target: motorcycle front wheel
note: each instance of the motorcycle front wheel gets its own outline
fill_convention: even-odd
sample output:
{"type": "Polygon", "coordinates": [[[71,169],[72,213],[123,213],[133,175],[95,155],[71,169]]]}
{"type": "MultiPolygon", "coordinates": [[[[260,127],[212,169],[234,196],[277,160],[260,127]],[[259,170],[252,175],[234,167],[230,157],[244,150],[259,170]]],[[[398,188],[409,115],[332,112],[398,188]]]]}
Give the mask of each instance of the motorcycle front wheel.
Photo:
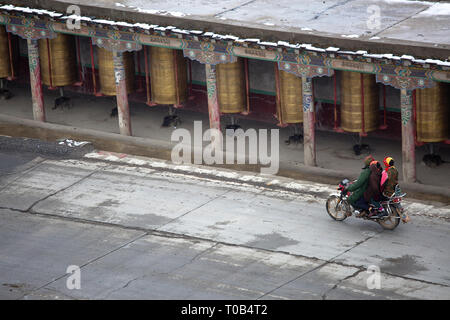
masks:
{"type": "Polygon", "coordinates": [[[400,218],[400,213],[398,208],[391,206],[390,207],[390,215],[385,218],[378,220],[378,222],[384,229],[389,230],[393,230],[399,225],[401,217],[400,218]]]}
{"type": "Polygon", "coordinates": [[[348,203],[345,201],[340,200],[339,196],[333,195],[327,199],[326,204],[326,208],[327,212],[334,220],[338,221],[342,221],[346,219],[347,217],[347,211],[350,210],[348,203]]]}

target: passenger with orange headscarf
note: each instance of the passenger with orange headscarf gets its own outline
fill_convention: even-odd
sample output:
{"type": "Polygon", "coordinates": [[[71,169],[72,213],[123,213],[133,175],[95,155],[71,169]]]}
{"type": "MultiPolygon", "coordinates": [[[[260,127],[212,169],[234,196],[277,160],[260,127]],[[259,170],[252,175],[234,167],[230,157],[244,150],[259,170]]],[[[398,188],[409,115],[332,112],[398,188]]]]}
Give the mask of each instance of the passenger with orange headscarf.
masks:
{"type": "MultiPolygon", "coordinates": [[[[383,197],[390,198],[396,191],[396,187],[398,184],[398,171],[394,165],[394,159],[388,155],[384,160],[385,169],[383,171],[381,180],[380,185],[383,197]]],[[[404,210],[400,203],[394,203],[393,206],[400,210],[401,214],[401,220],[405,223],[411,220],[404,210]]]]}

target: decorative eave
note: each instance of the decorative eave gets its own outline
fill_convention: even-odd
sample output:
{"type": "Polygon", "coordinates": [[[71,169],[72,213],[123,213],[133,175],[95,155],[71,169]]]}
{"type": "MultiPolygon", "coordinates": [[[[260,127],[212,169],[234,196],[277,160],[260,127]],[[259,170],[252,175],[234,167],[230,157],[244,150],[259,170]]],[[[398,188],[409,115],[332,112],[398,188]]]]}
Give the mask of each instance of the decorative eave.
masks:
{"type": "MultiPolygon", "coordinates": [[[[398,57],[391,54],[369,54],[365,51],[347,51],[332,47],[326,48],[317,48],[309,44],[293,44],[283,41],[274,42],[262,41],[258,39],[244,39],[231,35],[222,35],[207,31],[181,29],[174,26],[167,26],[151,25],[144,23],[137,23],[119,22],[93,17],[79,17],[81,26],[81,30],[69,30],[61,25],[66,25],[66,20],[74,17],[55,12],[39,9],[22,8],[11,5],[0,6],[0,23],[8,25],[11,18],[28,19],[34,19],[45,25],[53,31],[58,32],[70,33],[75,35],[95,37],[115,37],[128,39],[122,41],[134,41],[144,35],[184,41],[181,46],[173,46],[169,44],[164,46],[180,49],[192,49],[201,50],[202,44],[209,43],[213,44],[215,49],[225,54],[241,56],[264,60],[279,62],[299,63],[303,56],[307,56],[313,59],[317,57],[324,59],[351,61],[359,63],[370,63],[385,65],[388,69],[396,67],[406,67],[410,69],[426,69],[430,71],[445,71],[439,73],[439,77],[427,76],[435,80],[450,82],[450,72],[444,72],[450,70],[450,61],[422,60],[409,56],[398,57]]],[[[325,67],[336,69],[344,69],[331,64],[325,67]]],[[[377,73],[372,71],[358,70],[362,72],[377,73]]]]}

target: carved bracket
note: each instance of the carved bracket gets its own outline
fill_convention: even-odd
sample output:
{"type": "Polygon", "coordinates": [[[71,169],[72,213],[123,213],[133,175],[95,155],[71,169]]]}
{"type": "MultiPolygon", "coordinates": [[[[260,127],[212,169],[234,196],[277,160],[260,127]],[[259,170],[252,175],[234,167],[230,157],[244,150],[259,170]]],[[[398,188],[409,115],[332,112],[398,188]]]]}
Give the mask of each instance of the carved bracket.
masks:
{"type": "Polygon", "coordinates": [[[393,76],[389,75],[377,74],[376,77],[376,81],[384,84],[389,85],[395,88],[400,89],[412,90],[417,89],[430,88],[435,86],[435,82],[432,80],[424,78],[415,78],[404,76],[393,76]]]}
{"type": "Polygon", "coordinates": [[[109,51],[121,52],[122,53],[126,51],[138,51],[142,49],[142,45],[140,43],[134,42],[124,41],[107,38],[104,38],[92,37],[92,42],[93,44],[105,49],[109,51]]]}
{"type": "Polygon", "coordinates": [[[326,76],[331,77],[334,73],[333,69],[317,66],[298,64],[294,63],[282,62],[278,62],[278,68],[283,71],[291,73],[299,77],[305,77],[310,78],[326,76]]]}
{"type": "Polygon", "coordinates": [[[237,57],[222,52],[218,52],[214,51],[214,46],[210,43],[202,43],[200,46],[201,49],[183,49],[184,56],[192,60],[195,60],[203,64],[207,64],[214,65],[222,63],[233,63],[237,61],[237,57]]]}
{"type": "Polygon", "coordinates": [[[52,39],[57,37],[57,34],[51,30],[44,24],[36,25],[36,20],[32,19],[23,18],[21,19],[17,19],[20,24],[16,24],[12,25],[8,24],[6,26],[6,31],[14,34],[24,39],[37,40],[41,39],[46,38],[52,39]]]}

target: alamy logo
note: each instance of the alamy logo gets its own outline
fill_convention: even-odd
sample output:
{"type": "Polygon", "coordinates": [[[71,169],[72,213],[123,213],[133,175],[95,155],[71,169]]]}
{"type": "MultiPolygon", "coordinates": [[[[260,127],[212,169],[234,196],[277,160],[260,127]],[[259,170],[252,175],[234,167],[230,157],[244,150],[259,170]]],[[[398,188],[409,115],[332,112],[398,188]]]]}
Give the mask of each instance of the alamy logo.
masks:
{"type": "Polygon", "coordinates": [[[366,281],[367,288],[370,290],[377,289],[381,289],[381,274],[379,266],[371,265],[367,268],[367,272],[369,275],[366,281]]]}
{"type": "Polygon", "coordinates": [[[81,27],[80,19],[81,13],[81,8],[76,5],[71,5],[67,8],[66,12],[69,17],[68,18],[66,22],[66,25],[69,30],[80,29],[81,27]]]}
{"type": "Polygon", "coordinates": [[[70,274],[67,279],[66,282],[66,287],[70,290],[77,289],[81,289],[81,271],[78,265],[69,265],[67,268],[66,273],[70,274]]]}
{"type": "Polygon", "coordinates": [[[222,132],[217,129],[207,129],[204,133],[202,129],[202,121],[194,121],[194,135],[193,140],[190,132],[187,129],[179,128],[173,131],[171,137],[171,141],[180,142],[172,148],[171,157],[172,162],[178,164],[192,164],[192,153],[193,155],[193,163],[198,164],[245,164],[248,158],[248,164],[261,164],[261,173],[268,174],[277,174],[279,167],[279,129],[266,130],[268,129],[248,129],[245,131],[241,129],[233,130],[226,130],[225,139],[225,145],[222,132]],[[211,142],[204,147],[203,142],[211,142]],[[269,132],[270,130],[270,144],[269,141],[269,132]],[[268,152],[270,146],[270,155],[268,152]]]}
{"type": "Polygon", "coordinates": [[[372,30],[376,30],[380,29],[381,25],[381,10],[379,6],[375,5],[369,5],[366,12],[370,14],[369,18],[366,23],[368,29],[372,30]]]}

